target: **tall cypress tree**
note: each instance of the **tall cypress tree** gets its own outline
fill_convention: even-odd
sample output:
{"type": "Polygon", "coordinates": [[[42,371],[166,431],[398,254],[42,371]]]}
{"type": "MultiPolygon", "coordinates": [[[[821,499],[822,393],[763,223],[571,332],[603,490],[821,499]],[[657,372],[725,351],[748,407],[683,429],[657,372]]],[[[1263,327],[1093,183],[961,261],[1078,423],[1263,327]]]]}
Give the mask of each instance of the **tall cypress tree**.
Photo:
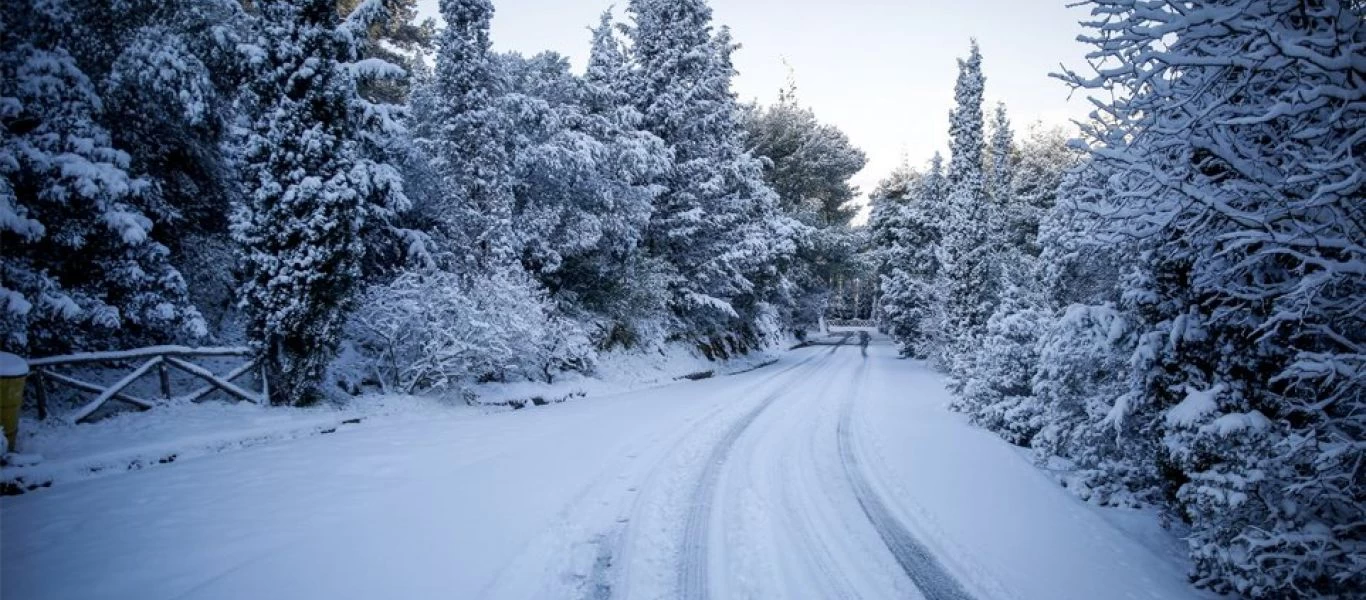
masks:
{"type": "Polygon", "coordinates": [[[489,30],[494,10],[490,0],[442,0],[439,7],[446,26],[439,35],[435,69],[428,89],[421,92],[414,108],[421,126],[415,133],[441,179],[448,212],[440,217],[454,230],[451,236],[464,271],[475,272],[495,265],[502,269],[516,259],[511,219],[514,201],[510,173],[511,158],[506,143],[507,126],[496,104],[502,90],[498,70],[491,53],[489,30]]]}
{"type": "Polygon", "coordinates": [[[406,205],[398,173],[392,166],[373,160],[371,143],[393,124],[365,104],[358,91],[358,73],[384,69],[378,62],[359,63],[366,27],[382,13],[379,0],[369,0],[341,22],[331,0],[266,0],[259,2],[260,45],[265,51],[265,62],[248,93],[254,113],[243,157],[243,178],[249,195],[233,214],[233,236],[241,247],[243,268],[242,305],[248,313],[248,336],[264,353],[274,401],[304,403],[319,399],[324,371],[337,346],[345,316],[360,285],[364,230],[406,205]]]}
{"type": "Polygon", "coordinates": [[[941,264],[937,278],[936,293],[943,301],[943,329],[945,342],[940,359],[960,381],[969,367],[970,359],[993,308],[994,275],[992,271],[989,222],[990,208],[983,169],[984,133],[982,104],[985,80],[981,70],[982,56],[974,39],[967,59],[959,61],[959,73],[955,88],[955,107],[950,116],[950,164],[947,176],[948,194],[939,258],[941,264]]]}

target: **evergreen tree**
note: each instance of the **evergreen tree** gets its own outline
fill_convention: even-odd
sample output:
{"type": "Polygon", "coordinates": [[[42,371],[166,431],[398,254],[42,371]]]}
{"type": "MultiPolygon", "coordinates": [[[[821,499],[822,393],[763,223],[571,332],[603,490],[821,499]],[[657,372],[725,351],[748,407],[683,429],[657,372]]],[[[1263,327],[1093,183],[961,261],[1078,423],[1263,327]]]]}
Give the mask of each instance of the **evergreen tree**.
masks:
{"type": "Polygon", "coordinates": [[[440,182],[441,206],[433,208],[432,220],[441,228],[460,270],[470,273],[509,268],[517,260],[511,220],[514,208],[508,126],[496,102],[504,87],[490,49],[489,28],[494,9],[488,0],[441,0],[439,7],[446,26],[438,37],[435,70],[429,83],[414,99],[414,137],[432,162],[431,167],[440,182]]]}
{"type": "Polygon", "coordinates": [[[710,7],[702,0],[632,0],[628,8],[635,21],[630,31],[635,69],[629,89],[642,116],[642,127],[662,139],[675,158],[672,170],[660,181],[666,189],[655,204],[647,239],[651,253],[670,266],[669,283],[671,306],[676,317],[675,332],[690,338],[734,333],[753,338],[763,333],[756,326],[775,305],[792,305],[784,265],[796,249],[796,241],[808,233],[800,224],[777,214],[777,197],[762,181],[761,163],[743,150],[738,107],[730,86],[734,73],[731,57],[734,47],[727,29],[712,34],[710,7]]]}
{"type": "Polygon", "coordinates": [[[38,355],[84,349],[97,349],[197,338],[207,333],[203,319],[189,301],[184,279],[169,261],[169,250],[152,236],[154,229],[170,220],[168,210],[156,200],[153,182],[135,172],[131,155],[115,146],[112,134],[100,123],[105,107],[95,84],[66,47],[65,25],[76,17],[64,4],[23,2],[0,19],[0,244],[5,250],[0,266],[0,295],[4,299],[0,316],[0,347],[23,354],[38,355]]]}
{"type": "Polygon", "coordinates": [[[375,142],[395,125],[358,94],[359,75],[397,69],[374,59],[360,60],[365,29],[383,13],[379,0],[368,1],[341,22],[330,0],[272,0],[257,3],[262,68],[247,94],[253,110],[241,169],[249,195],[233,214],[233,238],[242,246],[242,304],[249,317],[248,332],[253,343],[263,352],[273,400],[300,404],[318,400],[325,367],[336,349],[347,313],[358,291],[365,229],[378,225],[406,203],[396,168],[373,159],[375,142]]]}
{"type": "Polygon", "coordinates": [[[810,242],[801,246],[789,276],[798,289],[794,326],[803,327],[816,324],[825,311],[833,287],[837,282],[857,282],[868,278],[848,224],[858,209],[852,204],[858,192],[848,181],[866,165],[866,156],[851,144],[845,134],[833,126],[819,122],[813,112],[798,103],[795,84],[789,83],[775,105],[764,108],[749,106],[743,114],[748,148],[765,161],[764,180],[778,195],[782,212],[811,227],[810,242]]]}
{"type": "Polygon", "coordinates": [[[992,118],[990,143],[988,149],[989,166],[987,187],[989,195],[994,199],[998,209],[1011,204],[1012,200],[1010,196],[1018,157],[1013,130],[1004,103],[997,103],[992,118]]]}
{"type": "Polygon", "coordinates": [[[847,226],[858,210],[853,204],[858,192],[848,181],[866,166],[866,156],[850,142],[846,134],[837,128],[820,122],[812,110],[799,104],[794,83],[790,83],[781,93],[777,103],[766,108],[750,107],[745,112],[745,127],[747,134],[747,145],[755,155],[766,159],[765,180],[778,195],[785,211],[820,227],[847,226]]]}
{"type": "MultiPolygon", "coordinates": [[[[639,263],[642,244],[655,198],[660,191],[649,183],[666,171],[670,163],[661,141],[630,126],[635,117],[629,108],[614,106],[610,84],[595,85],[570,73],[567,59],[547,52],[527,60],[516,56],[503,57],[501,64],[509,92],[497,102],[516,137],[512,143],[515,208],[513,218],[521,265],[544,286],[561,309],[584,321],[591,321],[604,337],[619,325],[638,332],[649,327],[640,321],[656,319],[661,315],[645,316],[650,304],[622,314],[614,295],[626,294],[645,301],[635,282],[620,282],[622,269],[639,263]]],[[[599,57],[593,64],[608,70],[599,57]]]]}
{"type": "Polygon", "coordinates": [[[936,295],[935,287],[940,267],[938,248],[942,240],[947,184],[943,173],[942,158],[936,153],[927,172],[908,185],[907,200],[887,223],[890,231],[879,244],[886,248],[885,271],[881,279],[881,298],[882,310],[892,336],[899,344],[903,355],[924,358],[932,356],[943,342],[942,303],[936,295]]]}
{"type": "MultiPolygon", "coordinates": [[[[371,24],[367,31],[367,38],[363,56],[380,59],[404,69],[411,77],[376,79],[361,82],[362,94],[372,101],[399,104],[407,100],[412,84],[411,75],[425,68],[422,56],[433,49],[436,32],[435,22],[431,19],[418,20],[418,0],[382,0],[386,16],[371,24]]],[[[344,17],[349,15],[365,0],[337,0],[337,11],[344,17]]]]}
{"type": "Polygon", "coordinates": [[[956,388],[960,388],[989,317],[994,308],[996,276],[993,268],[990,224],[992,208],[982,167],[984,151],[982,100],[984,85],[979,48],[974,40],[967,60],[959,60],[959,74],[955,89],[955,107],[950,116],[950,163],[947,175],[948,195],[940,245],[935,294],[943,300],[942,330],[944,343],[936,357],[957,379],[956,388]]]}
{"type": "MultiPolygon", "coordinates": [[[[1106,66],[1091,74],[1063,74],[1077,88],[1106,91],[1088,131],[1093,163],[1112,190],[1096,193],[1101,240],[1133,239],[1134,259],[1118,283],[1135,342],[1126,390],[1112,400],[1106,419],[1112,438],[1127,444],[1124,464],[1141,475],[1152,474],[1174,513],[1191,523],[1190,545],[1198,584],[1255,597],[1349,596],[1364,586],[1366,486],[1361,485],[1362,439],[1366,418],[1362,356],[1366,281],[1362,203],[1363,188],[1360,134],[1366,127],[1360,68],[1353,61],[1365,52],[1362,6],[1277,1],[1184,3],[1093,0],[1090,42],[1106,66]]],[[[1144,484],[1120,467],[1110,477],[1131,486],[1144,484]]]]}

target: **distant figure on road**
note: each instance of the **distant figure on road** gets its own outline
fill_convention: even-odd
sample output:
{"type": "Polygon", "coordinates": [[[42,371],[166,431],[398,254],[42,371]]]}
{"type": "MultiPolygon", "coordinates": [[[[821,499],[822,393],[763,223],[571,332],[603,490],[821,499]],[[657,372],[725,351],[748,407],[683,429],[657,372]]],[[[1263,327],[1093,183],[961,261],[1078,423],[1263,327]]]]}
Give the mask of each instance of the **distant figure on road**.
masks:
{"type": "Polygon", "coordinates": [[[870,340],[870,334],[866,331],[859,331],[859,342],[861,350],[862,356],[865,357],[867,356],[867,350],[870,340]]]}

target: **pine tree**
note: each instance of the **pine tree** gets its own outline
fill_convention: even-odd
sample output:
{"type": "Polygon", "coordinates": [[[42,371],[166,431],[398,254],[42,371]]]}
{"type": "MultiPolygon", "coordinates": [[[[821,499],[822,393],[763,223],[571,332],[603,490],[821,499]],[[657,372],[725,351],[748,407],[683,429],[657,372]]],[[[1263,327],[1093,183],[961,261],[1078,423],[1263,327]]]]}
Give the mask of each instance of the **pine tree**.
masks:
{"type": "Polygon", "coordinates": [[[987,189],[989,194],[995,201],[996,207],[1003,207],[1012,203],[1010,196],[1018,158],[1013,129],[1004,103],[997,103],[992,118],[990,143],[988,149],[989,167],[987,189]]]}
{"type": "Polygon", "coordinates": [[[242,251],[242,306],[248,312],[250,340],[264,353],[273,400],[305,404],[320,399],[323,373],[337,346],[346,315],[359,290],[364,230],[378,225],[406,203],[396,168],[373,159],[373,143],[394,124],[358,93],[358,74],[387,68],[373,59],[360,61],[364,30],[383,13],[378,0],[363,4],[341,22],[330,0],[276,0],[257,3],[263,67],[247,94],[254,109],[242,167],[248,197],[233,213],[233,234],[242,251]]]}
{"type": "Polygon", "coordinates": [[[755,338],[758,319],[774,303],[791,305],[784,264],[796,249],[795,240],[807,234],[803,226],[777,214],[777,196],[763,183],[760,163],[744,151],[737,104],[730,87],[734,72],[731,55],[735,47],[725,27],[712,35],[711,10],[703,0],[631,0],[628,9],[635,21],[630,31],[635,71],[629,89],[642,116],[642,127],[662,139],[675,158],[672,170],[661,182],[667,189],[655,204],[647,241],[650,252],[672,267],[669,286],[676,333],[692,338],[733,333],[755,338]]]}
{"type": "Polygon", "coordinates": [[[905,185],[906,198],[897,208],[889,210],[885,234],[879,234],[878,245],[884,249],[884,271],[881,276],[881,308],[891,335],[899,344],[903,355],[927,359],[943,342],[941,303],[935,295],[934,288],[940,267],[937,248],[942,238],[942,222],[947,192],[941,157],[936,152],[929,169],[924,175],[911,178],[911,183],[905,185]]]}
{"type": "Polygon", "coordinates": [[[235,274],[221,265],[233,261],[233,246],[229,232],[229,215],[241,192],[232,163],[240,150],[233,142],[232,127],[236,108],[232,105],[246,79],[250,55],[249,44],[238,44],[251,32],[245,11],[235,2],[199,0],[167,4],[156,0],[129,0],[114,7],[108,3],[79,3],[87,12],[71,36],[84,38],[88,55],[78,60],[98,70],[99,89],[105,108],[102,120],[118,146],[129,151],[132,167],[150,180],[149,197],[166,214],[166,222],[153,229],[152,238],[168,247],[171,261],[185,277],[190,297],[208,319],[211,338],[234,338],[239,316],[234,309],[237,299],[235,274]]]}
{"type": "Polygon", "coordinates": [[[799,104],[794,83],[790,82],[774,105],[767,107],[749,106],[744,111],[747,148],[765,161],[764,180],[778,195],[782,212],[812,228],[810,243],[802,245],[789,276],[798,289],[794,326],[801,327],[815,325],[823,314],[836,281],[858,282],[870,278],[863,270],[864,265],[855,248],[857,243],[848,224],[858,210],[853,204],[858,192],[848,181],[866,165],[866,156],[851,144],[847,136],[837,128],[820,122],[812,111],[799,104]]]}
{"type": "MultiPolygon", "coordinates": [[[[369,25],[363,56],[367,58],[377,58],[402,68],[409,73],[410,77],[362,81],[362,94],[371,101],[395,104],[401,104],[407,99],[412,87],[411,74],[424,68],[421,56],[433,50],[437,24],[431,18],[419,20],[418,0],[382,0],[386,16],[369,25]]],[[[344,17],[349,15],[365,0],[337,0],[337,11],[344,17]]]]}
{"type": "MultiPolygon", "coordinates": [[[[566,313],[593,323],[605,338],[618,326],[640,331],[639,319],[657,319],[660,315],[647,316],[650,304],[624,314],[613,296],[624,293],[642,300],[647,296],[632,288],[637,282],[621,282],[621,270],[638,263],[657,188],[650,184],[670,166],[662,141],[632,127],[636,114],[627,106],[616,106],[611,82],[597,84],[574,76],[565,57],[545,52],[527,60],[516,55],[499,58],[508,91],[497,103],[515,137],[508,143],[513,157],[514,228],[521,266],[538,280],[566,313]]],[[[624,62],[610,68],[601,56],[592,63],[605,71],[624,68],[624,62]]]]}
{"type": "Polygon", "coordinates": [[[950,164],[947,175],[948,192],[939,255],[935,294],[942,298],[943,308],[942,328],[944,344],[936,357],[957,379],[959,388],[970,369],[970,363],[994,306],[996,277],[993,268],[990,223],[991,207],[982,166],[984,153],[982,98],[984,87],[980,52],[974,40],[967,60],[959,60],[959,74],[955,89],[956,107],[950,115],[950,164]]]}
{"type": "Polygon", "coordinates": [[[781,92],[777,104],[764,108],[752,107],[746,111],[747,145],[755,155],[766,159],[765,180],[778,195],[785,211],[819,227],[846,227],[858,211],[853,204],[858,192],[848,181],[866,166],[866,155],[852,145],[846,134],[834,126],[820,122],[813,111],[799,103],[794,82],[781,92]]]}
{"type": "Polygon", "coordinates": [[[446,26],[438,37],[435,71],[427,87],[414,100],[414,137],[432,162],[431,167],[440,179],[442,205],[433,217],[443,229],[462,271],[474,273],[487,268],[506,269],[516,261],[515,241],[511,223],[514,201],[510,171],[513,162],[507,147],[508,125],[496,102],[504,90],[491,50],[489,30],[494,8],[488,0],[441,0],[439,7],[446,26]]]}
{"type": "Polygon", "coordinates": [[[985,335],[977,349],[958,406],[970,414],[976,423],[998,432],[1010,442],[1026,445],[1042,426],[1043,409],[1030,390],[1038,368],[1037,344],[1055,311],[1063,305],[1050,305],[1040,275],[1057,264],[1044,265],[1038,259],[1039,221],[1043,212],[1052,209],[1058,184],[1073,160],[1060,137],[1034,135],[1016,151],[1010,137],[999,133],[1010,130],[1002,108],[998,107],[991,157],[1014,156],[1007,165],[995,159],[995,198],[992,237],[1000,299],[986,326],[985,335]]]}
{"type": "Polygon", "coordinates": [[[67,47],[64,25],[75,18],[65,5],[24,3],[0,16],[0,244],[5,248],[0,267],[0,348],[31,355],[195,339],[206,334],[205,322],[189,301],[184,280],[168,259],[169,250],[152,236],[156,228],[168,224],[169,214],[156,200],[152,181],[134,171],[131,155],[115,146],[112,134],[100,123],[105,107],[96,86],[67,47]]]}

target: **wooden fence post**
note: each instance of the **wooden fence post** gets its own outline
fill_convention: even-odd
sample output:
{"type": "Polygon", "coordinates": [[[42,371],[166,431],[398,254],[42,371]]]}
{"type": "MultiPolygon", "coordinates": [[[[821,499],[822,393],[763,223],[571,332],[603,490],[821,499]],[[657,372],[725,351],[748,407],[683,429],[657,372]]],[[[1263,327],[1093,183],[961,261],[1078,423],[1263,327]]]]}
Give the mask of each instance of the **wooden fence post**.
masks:
{"type": "Polygon", "coordinates": [[[171,399],[171,386],[169,376],[169,370],[165,362],[158,364],[158,372],[159,382],[162,399],[168,401],[171,399]]]}
{"type": "Polygon", "coordinates": [[[34,370],[33,375],[33,381],[37,406],[38,415],[40,420],[46,420],[47,416],[47,403],[46,382],[42,370],[34,370]]]}

